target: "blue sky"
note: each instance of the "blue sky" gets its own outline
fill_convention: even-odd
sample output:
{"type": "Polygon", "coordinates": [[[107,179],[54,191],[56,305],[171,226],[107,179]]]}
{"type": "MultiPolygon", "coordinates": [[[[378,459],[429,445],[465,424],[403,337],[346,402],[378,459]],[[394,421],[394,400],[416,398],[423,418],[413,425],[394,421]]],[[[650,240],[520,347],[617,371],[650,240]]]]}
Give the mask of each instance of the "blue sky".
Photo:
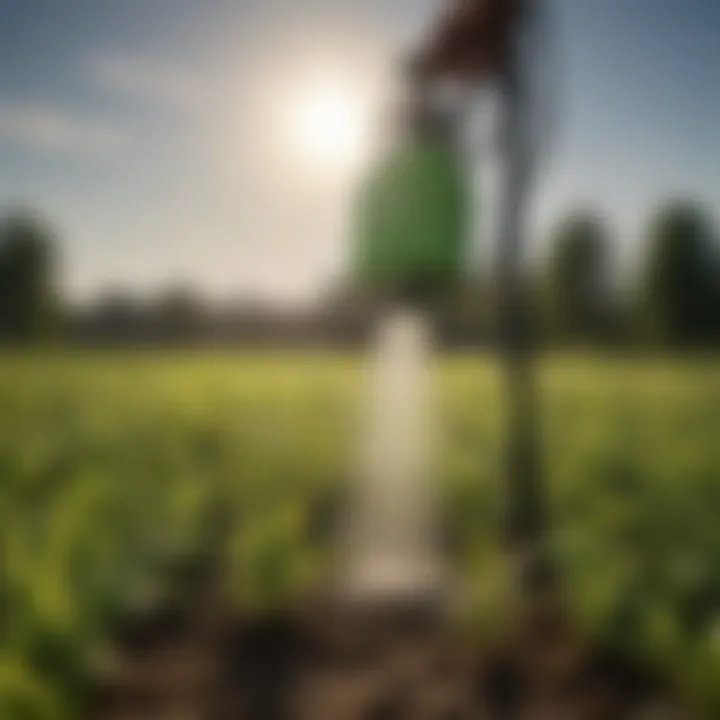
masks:
{"type": "MultiPolygon", "coordinates": [[[[0,5],[0,205],[29,204],[47,215],[61,233],[64,287],[76,298],[88,297],[112,284],[151,292],[171,280],[184,280],[215,296],[254,294],[291,298],[312,296],[342,265],[346,245],[350,176],[317,167],[286,143],[282,122],[308,78],[326,74],[345,82],[371,109],[399,51],[428,26],[439,6],[435,0],[5,0],[0,5]]],[[[563,61],[558,85],[560,104],[556,141],[537,193],[533,223],[534,248],[541,251],[544,232],[561,213],[580,204],[603,210],[617,233],[622,258],[633,260],[643,220],[656,203],[669,195],[690,195],[716,207],[720,196],[720,90],[720,4],[715,0],[551,0],[563,61]]]]}

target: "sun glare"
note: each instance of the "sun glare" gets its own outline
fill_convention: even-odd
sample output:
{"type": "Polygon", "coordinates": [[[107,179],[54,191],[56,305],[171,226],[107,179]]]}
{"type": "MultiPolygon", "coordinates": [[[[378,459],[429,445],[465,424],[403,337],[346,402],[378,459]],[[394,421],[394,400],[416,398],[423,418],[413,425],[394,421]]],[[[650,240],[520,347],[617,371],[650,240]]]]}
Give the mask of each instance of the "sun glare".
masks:
{"type": "Polygon", "coordinates": [[[311,163],[337,170],[349,170],[356,166],[364,157],[368,149],[368,125],[366,111],[360,96],[354,93],[352,87],[329,83],[319,83],[303,89],[299,94],[293,108],[293,133],[296,143],[301,151],[311,163]]]}

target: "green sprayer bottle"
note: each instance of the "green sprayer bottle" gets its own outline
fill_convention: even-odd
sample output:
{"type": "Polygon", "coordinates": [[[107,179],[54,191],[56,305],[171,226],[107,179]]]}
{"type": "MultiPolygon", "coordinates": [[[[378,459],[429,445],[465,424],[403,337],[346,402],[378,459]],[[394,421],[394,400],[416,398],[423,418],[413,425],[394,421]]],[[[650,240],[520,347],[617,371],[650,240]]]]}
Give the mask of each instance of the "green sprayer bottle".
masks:
{"type": "Polygon", "coordinates": [[[393,149],[381,157],[360,188],[353,273],[356,283],[367,292],[393,300],[422,300],[451,288],[457,282],[467,243],[470,194],[470,182],[458,150],[455,129],[450,114],[433,107],[424,99],[416,102],[404,121],[402,130],[393,149]]]}

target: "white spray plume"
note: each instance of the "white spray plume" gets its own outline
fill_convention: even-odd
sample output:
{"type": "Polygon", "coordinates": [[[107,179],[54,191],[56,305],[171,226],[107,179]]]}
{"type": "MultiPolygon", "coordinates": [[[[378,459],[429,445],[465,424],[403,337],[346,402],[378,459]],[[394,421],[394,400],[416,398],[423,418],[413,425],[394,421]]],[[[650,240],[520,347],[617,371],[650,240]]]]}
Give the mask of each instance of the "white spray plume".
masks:
{"type": "Polygon", "coordinates": [[[358,601],[407,600],[437,593],[444,583],[444,570],[438,538],[438,522],[432,463],[436,439],[433,426],[431,368],[433,341],[430,321],[421,311],[396,306],[380,322],[373,346],[366,396],[368,403],[358,468],[347,525],[344,529],[347,555],[344,567],[343,591],[358,601]]]}

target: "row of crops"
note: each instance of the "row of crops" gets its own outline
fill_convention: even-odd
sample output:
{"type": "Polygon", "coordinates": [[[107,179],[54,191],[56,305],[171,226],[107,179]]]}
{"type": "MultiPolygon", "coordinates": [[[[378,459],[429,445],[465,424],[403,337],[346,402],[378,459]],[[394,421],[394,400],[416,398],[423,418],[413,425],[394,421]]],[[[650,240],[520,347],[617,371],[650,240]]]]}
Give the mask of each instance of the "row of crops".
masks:
{"type": "MultiPolygon", "coordinates": [[[[123,610],[156,594],[168,559],[191,556],[205,543],[208,513],[222,507],[231,521],[228,586],[239,606],[261,608],[284,602],[313,582],[326,565],[328,548],[322,538],[323,512],[349,479],[362,385],[362,364],[355,359],[329,356],[105,356],[0,359],[0,598],[4,615],[0,638],[0,718],[70,718],[79,715],[91,672],[106,657],[108,633],[123,610]]],[[[546,360],[541,371],[544,458],[553,524],[553,542],[565,570],[574,613],[591,633],[624,644],[670,670],[693,700],[711,716],[720,711],[720,499],[720,370],[711,362],[616,361],[565,357],[546,360]]],[[[438,368],[437,425],[443,435],[438,467],[468,621],[479,626],[496,622],[506,604],[505,570],[497,543],[503,515],[499,462],[503,427],[501,377],[491,361],[470,356],[443,359],[438,368]]]]}

